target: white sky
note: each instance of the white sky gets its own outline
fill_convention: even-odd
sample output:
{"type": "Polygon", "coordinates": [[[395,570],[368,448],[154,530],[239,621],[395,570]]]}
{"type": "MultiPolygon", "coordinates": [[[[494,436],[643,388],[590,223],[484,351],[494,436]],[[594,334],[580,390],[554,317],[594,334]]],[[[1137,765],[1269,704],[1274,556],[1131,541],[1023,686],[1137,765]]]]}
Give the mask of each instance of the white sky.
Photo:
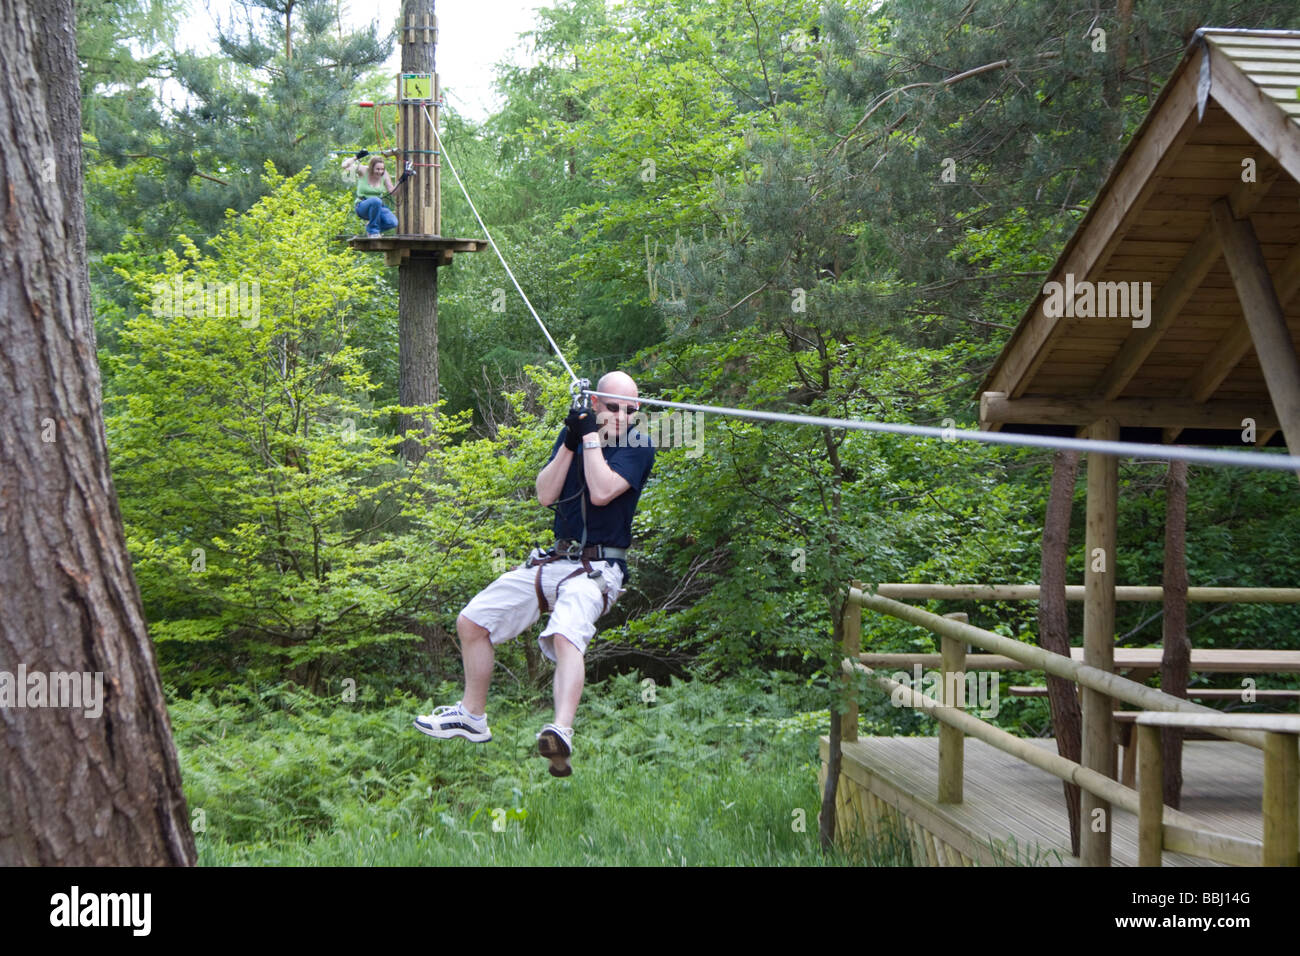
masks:
{"type": "MultiPolygon", "coordinates": [[[[439,32],[436,54],[437,68],[449,105],[472,121],[482,122],[499,104],[491,88],[496,63],[504,59],[522,63],[526,55],[517,35],[532,28],[535,9],[552,4],[554,0],[435,0],[439,32]]],[[[229,23],[234,0],[190,0],[191,12],[178,34],[178,46],[208,52],[215,50],[215,15],[229,23]]],[[[381,35],[395,24],[401,8],[401,0],[341,0],[345,27],[356,28],[377,20],[381,35]]],[[[400,52],[396,44],[388,65],[395,77],[400,67],[400,52]]]]}

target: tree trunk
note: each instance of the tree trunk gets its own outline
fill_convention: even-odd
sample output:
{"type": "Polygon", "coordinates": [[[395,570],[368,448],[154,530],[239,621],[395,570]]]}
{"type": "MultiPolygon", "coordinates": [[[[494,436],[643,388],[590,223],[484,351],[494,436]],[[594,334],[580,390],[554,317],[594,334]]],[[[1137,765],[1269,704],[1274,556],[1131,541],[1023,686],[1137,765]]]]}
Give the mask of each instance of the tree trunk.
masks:
{"type": "MultiPolygon", "coordinates": [[[[1072,503],[1079,458],[1075,451],[1059,451],[1054,454],[1052,481],[1044,524],[1039,609],[1039,644],[1049,651],[1069,657],[1070,653],[1066,596],[1066,561],[1072,503]]],[[[1047,683],[1052,722],[1059,755],[1078,763],[1081,756],[1081,708],[1073,682],[1048,674],[1047,683]]],[[[1070,829],[1072,854],[1077,857],[1080,851],[1079,841],[1080,791],[1078,785],[1063,783],[1070,829]]]]}
{"type": "MultiPolygon", "coordinates": [[[[438,270],[434,259],[416,258],[414,252],[410,258],[404,259],[399,269],[399,398],[402,406],[431,405],[438,399],[438,347],[437,286],[438,270]]],[[[413,431],[425,436],[431,432],[431,424],[426,417],[402,414],[399,427],[404,435],[413,431]]],[[[409,439],[402,444],[402,454],[413,466],[423,458],[424,452],[418,440],[409,439]]]]}
{"type": "Polygon", "coordinates": [[[0,460],[0,770],[0,865],[149,865],[194,863],[195,848],[158,672],[127,550],[109,468],[86,265],[78,60],[72,0],[18,0],[0,5],[0,150],[6,183],[0,200],[0,460]],[[53,685],[41,688],[55,673],[90,678],[53,685]]]}
{"type": "MultiPolygon", "coordinates": [[[[1166,532],[1163,577],[1163,615],[1161,688],[1166,694],[1186,698],[1190,666],[1190,645],[1187,629],[1187,595],[1188,583],[1185,550],[1186,529],[1187,465],[1186,461],[1170,461],[1167,478],[1166,532]]],[[[1182,777],[1181,765],[1183,734],[1178,728],[1165,728],[1163,732],[1163,791],[1165,805],[1180,808],[1182,777]]]]}
{"type": "MultiPolygon", "coordinates": [[[[437,300],[438,258],[417,258],[418,253],[414,252],[399,265],[399,400],[402,405],[432,405],[438,399],[438,339],[437,300]]],[[[423,24],[425,15],[433,22],[435,0],[404,0],[401,15],[401,68],[403,73],[433,73],[435,69],[435,42],[424,42],[423,32],[407,35],[404,29],[409,16],[415,16],[417,24],[423,24]]],[[[431,432],[431,424],[425,417],[402,414],[398,427],[404,435],[415,430],[426,436],[431,432]]],[[[419,463],[424,453],[417,441],[407,439],[402,446],[403,457],[413,465],[419,463]]],[[[409,182],[404,188],[413,188],[409,182]]]]}

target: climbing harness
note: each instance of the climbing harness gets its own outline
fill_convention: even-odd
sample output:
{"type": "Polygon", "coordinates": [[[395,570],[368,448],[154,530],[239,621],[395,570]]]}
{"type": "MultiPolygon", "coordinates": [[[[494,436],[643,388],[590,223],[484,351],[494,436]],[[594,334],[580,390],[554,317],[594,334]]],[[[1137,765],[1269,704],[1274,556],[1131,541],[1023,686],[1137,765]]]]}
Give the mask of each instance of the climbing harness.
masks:
{"type": "MultiPolygon", "coordinates": [[[[536,567],[534,586],[541,615],[549,613],[552,608],[547,601],[542,583],[543,568],[548,564],[563,560],[580,562],[580,566],[558,582],[555,589],[557,603],[560,587],[569,580],[585,573],[589,579],[598,580],[603,576],[603,572],[592,567],[591,561],[609,561],[626,558],[627,549],[598,545],[584,547],[570,539],[559,539],[554,547],[545,552],[534,551],[526,563],[526,567],[536,567]]],[[[608,609],[608,596],[602,588],[602,616],[608,609]]]]}

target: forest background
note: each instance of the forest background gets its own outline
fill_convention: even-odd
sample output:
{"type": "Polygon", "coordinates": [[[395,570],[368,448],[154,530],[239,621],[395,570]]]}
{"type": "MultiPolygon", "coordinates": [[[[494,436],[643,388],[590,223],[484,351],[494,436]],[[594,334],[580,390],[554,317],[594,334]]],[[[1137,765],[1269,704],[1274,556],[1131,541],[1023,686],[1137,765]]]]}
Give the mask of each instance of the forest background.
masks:
{"type": "MultiPolygon", "coordinates": [[[[454,617],[478,589],[550,535],[531,487],[568,406],[567,379],[492,254],[460,255],[439,277],[439,416],[424,459],[412,467],[398,453],[397,273],[335,240],[359,229],[337,162],[353,150],[389,145],[394,119],[354,105],[391,98],[392,23],[352,31],[337,0],[251,0],[207,55],[187,48],[181,0],[87,0],[78,6],[89,264],[109,445],[125,530],[166,687],[203,862],[409,862],[485,858],[511,862],[803,862],[814,849],[815,751],[834,687],[833,611],[847,581],[1036,582],[1050,455],[707,418],[698,447],[663,447],[637,516],[630,589],[601,625],[579,728],[581,806],[561,801],[527,748],[546,710],[548,671],[529,637],[500,648],[490,714],[502,747],[486,756],[421,739],[408,718],[459,693],[454,617]]],[[[444,110],[445,144],[523,287],[582,376],[623,367],[650,397],[844,417],[974,427],[976,388],[1199,26],[1300,28],[1296,3],[885,0],[881,2],[569,0],[538,11],[526,65],[495,66],[501,107],[481,124],[444,110]]],[[[1294,490],[1289,475],[1191,467],[1187,548],[1191,584],[1288,585],[1299,577],[1300,514],[1274,502],[1294,490]]],[[[1165,464],[1122,461],[1117,581],[1144,585],[1161,579],[1165,464]]],[[[1188,624],[1196,647],[1285,646],[1298,623],[1294,608],[1199,607],[1188,624]]],[[[1033,605],[932,603],[1001,634],[1035,641],[1033,605]]],[[[932,725],[859,687],[865,732],[933,733],[932,725]]],[[[929,634],[868,615],[863,647],[930,651],[929,634]]],[[[1159,607],[1120,604],[1116,640],[1132,646],[1159,642],[1159,607]]],[[[1023,735],[1051,732],[1045,700],[1005,700],[996,722],[1023,735]]],[[[442,192],[448,234],[479,235],[449,175],[442,192]]],[[[1083,580],[1082,496],[1071,529],[1069,580],[1083,580]]]]}

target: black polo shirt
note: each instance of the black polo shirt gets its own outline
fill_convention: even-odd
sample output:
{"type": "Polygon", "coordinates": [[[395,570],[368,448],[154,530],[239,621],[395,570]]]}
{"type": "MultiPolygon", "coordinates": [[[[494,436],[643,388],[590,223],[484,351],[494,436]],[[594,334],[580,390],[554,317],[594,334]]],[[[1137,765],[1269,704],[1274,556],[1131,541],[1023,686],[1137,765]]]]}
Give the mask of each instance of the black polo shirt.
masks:
{"type": "MultiPolygon", "coordinates": [[[[579,497],[580,490],[586,506],[587,545],[597,544],[623,548],[630,547],[632,539],[632,523],[638,501],[653,466],[655,450],[649,437],[630,427],[620,443],[602,447],[602,453],[608,467],[628,482],[629,489],[604,507],[594,505],[584,484],[581,447],[575,452],[558,501],[553,529],[556,537],[581,541],[583,529],[582,501],[579,497]]],[[[563,443],[567,430],[567,425],[561,431],[553,446],[548,462],[554,459],[563,443]]],[[[627,576],[626,564],[619,562],[627,576]]]]}

